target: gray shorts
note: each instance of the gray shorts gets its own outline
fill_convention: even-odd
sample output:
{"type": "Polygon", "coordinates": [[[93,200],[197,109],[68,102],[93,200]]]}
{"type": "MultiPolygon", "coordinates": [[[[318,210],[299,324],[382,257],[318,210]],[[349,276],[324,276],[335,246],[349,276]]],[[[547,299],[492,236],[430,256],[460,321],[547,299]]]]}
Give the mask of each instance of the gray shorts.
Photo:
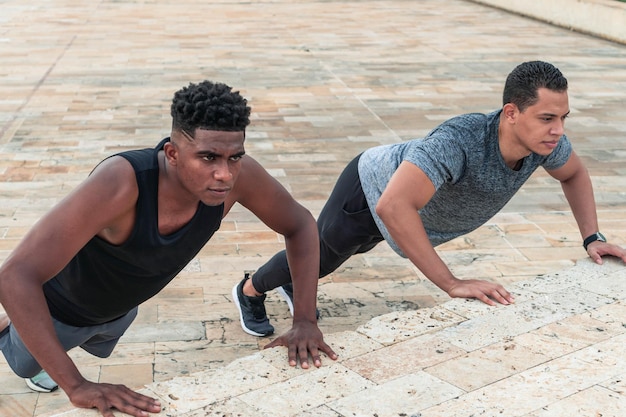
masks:
{"type": "MultiPolygon", "coordinates": [[[[110,322],[98,325],[85,327],[77,327],[68,325],[53,318],[53,324],[58,338],[66,352],[78,346],[94,356],[105,358],[109,356],[120,339],[137,315],[137,306],[128,313],[120,318],[110,322]]],[[[29,378],[38,374],[42,368],[28,351],[14,327],[10,325],[7,332],[0,338],[0,348],[12,370],[19,376],[23,378],[29,378]]]]}

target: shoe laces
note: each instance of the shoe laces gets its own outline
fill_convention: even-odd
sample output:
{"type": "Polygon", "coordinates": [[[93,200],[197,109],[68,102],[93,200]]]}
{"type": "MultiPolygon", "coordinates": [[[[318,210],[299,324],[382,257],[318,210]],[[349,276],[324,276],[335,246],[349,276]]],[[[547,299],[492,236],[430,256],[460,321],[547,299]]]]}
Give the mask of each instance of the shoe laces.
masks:
{"type": "Polygon", "coordinates": [[[266,310],[264,305],[264,301],[265,297],[261,296],[262,297],[248,297],[248,299],[252,314],[256,320],[260,320],[265,319],[267,315],[266,310]]]}

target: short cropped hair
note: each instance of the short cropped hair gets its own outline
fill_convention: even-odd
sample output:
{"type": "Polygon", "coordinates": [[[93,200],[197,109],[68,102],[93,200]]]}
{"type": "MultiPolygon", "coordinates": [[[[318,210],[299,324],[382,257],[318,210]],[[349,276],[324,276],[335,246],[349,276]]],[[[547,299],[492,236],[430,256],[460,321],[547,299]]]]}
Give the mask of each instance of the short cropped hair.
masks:
{"type": "Polygon", "coordinates": [[[545,88],[557,92],[562,92],[567,91],[568,85],[567,79],[563,75],[560,70],[553,65],[549,63],[541,61],[530,61],[518,65],[508,76],[505,83],[503,94],[503,104],[512,103],[516,105],[520,111],[524,111],[530,106],[534,105],[538,100],[538,89],[545,88]]]}
{"type": "Polygon", "coordinates": [[[242,97],[238,91],[232,91],[231,87],[222,83],[216,83],[206,80],[196,84],[192,83],[176,92],[171,105],[172,127],[177,130],[183,130],[192,135],[194,134],[196,129],[201,129],[223,131],[244,131],[250,122],[249,118],[251,111],[246,99],[242,97]]]}

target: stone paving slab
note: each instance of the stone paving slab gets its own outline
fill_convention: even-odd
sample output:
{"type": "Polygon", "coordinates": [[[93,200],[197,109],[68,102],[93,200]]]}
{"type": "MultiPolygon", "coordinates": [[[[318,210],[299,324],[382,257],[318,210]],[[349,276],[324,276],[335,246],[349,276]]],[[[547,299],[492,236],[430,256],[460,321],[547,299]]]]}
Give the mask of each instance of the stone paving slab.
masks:
{"type": "MultiPolygon", "coordinates": [[[[582,299],[580,293],[590,280],[603,279],[612,281],[619,287],[625,280],[626,272],[621,262],[609,261],[602,267],[585,260],[563,274],[557,273],[544,277],[553,284],[551,293],[543,291],[539,297],[518,301],[513,305],[481,308],[484,314],[476,314],[475,310],[466,318],[451,312],[458,309],[458,299],[416,312],[391,313],[377,317],[354,331],[328,335],[326,339],[342,349],[340,359],[333,363],[327,357],[322,368],[307,370],[289,367],[285,362],[283,347],[261,352],[234,361],[225,367],[148,385],[144,392],[158,397],[165,405],[162,415],[192,417],[219,415],[295,416],[299,415],[360,416],[546,416],[550,415],[603,416],[619,416],[626,412],[626,393],[624,389],[626,332],[626,293],[619,291],[611,297],[597,297],[590,303],[582,299]],[[391,342],[387,336],[380,340],[379,334],[402,334],[391,342]],[[463,343],[473,336],[483,339],[479,344],[463,343]],[[433,321],[446,321],[450,326],[433,326],[433,321]],[[550,310],[552,314],[548,316],[536,313],[540,309],[550,310]],[[546,295],[563,293],[559,301],[546,295]],[[421,321],[415,313],[431,319],[421,321]]],[[[71,410],[54,415],[58,417],[84,417],[98,415],[92,410],[71,410]]],[[[463,300],[463,304],[482,305],[477,301],[463,300]]],[[[534,284],[530,281],[517,285],[524,287],[534,284]]]]}
{"type": "MultiPolygon", "coordinates": [[[[0,261],[6,257],[37,219],[86,177],[96,163],[113,152],[152,145],[169,132],[169,102],[174,91],[189,82],[207,78],[231,84],[249,98],[253,110],[246,148],[316,216],[344,165],[366,147],[420,137],[446,118],[468,111],[489,111],[499,107],[503,78],[519,62],[531,59],[549,59],[562,69],[570,81],[570,114],[566,131],[592,174],[601,229],[612,242],[626,245],[626,109],[626,50],[624,46],[468,1],[458,0],[266,0],[238,1],[102,0],[94,3],[63,0],[3,0],[0,9],[0,261]]],[[[624,298],[619,264],[610,263],[600,268],[576,261],[585,257],[578,230],[558,185],[543,172],[537,172],[505,209],[477,231],[437,248],[457,277],[491,279],[515,290],[518,305],[496,311],[480,304],[450,299],[405,260],[399,258],[385,245],[350,260],[319,284],[320,328],[342,357],[333,367],[343,381],[366,381],[379,392],[389,392],[385,384],[399,379],[414,387],[427,380],[443,390],[431,394],[442,401],[457,390],[487,395],[486,387],[497,384],[513,364],[529,372],[557,349],[569,355],[621,334],[624,301],[601,305],[608,300],[624,298]],[[455,385],[454,375],[466,372],[476,377],[455,385]],[[491,329],[488,320],[503,320],[512,325],[491,329]],[[384,317],[403,323],[396,330],[384,317]],[[416,369],[411,375],[403,374],[407,366],[416,369]],[[470,333],[479,328],[485,338],[470,333]],[[522,314],[529,322],[515,321],[522,314]]],[[[199,373],[235,373],[248,391],[207,405],[202,387],[189,404],[167,400],[194,416],[228,413],[252,415],[255,404],[247,394],[270,387],[235,367],[247,364],[249,370],[276,369],[286,390],[297,391],[288,381],[309,375],[287,367],[284,352],[258,351],[273,338],[253,338],[242,331],[229,294],[244,270],[254,270],[285,244],[244,208],[235,207],[211,242],[165,291],[141,306],[138,318],[109,359],[96,359],[77,349],[70,354],[87,378],[94,381],[122,383],[134,388],[151,387],[199,373]],[[251,366],[248,358],[269,363],[251,366]]],[[[0,416],[23,417],[60,413],[71,408],[63,392],[41,395],[29,391],[0,358],[0,416]]],[[[562,391],[547,407],[529,412],[533,416],[577,415],[569,398],[580,399],[580,416],[595,416],[592,404],[605,404],[604,415],[621,415],[624,372],[565,397],[562,391]]],[[[343,398],[332,390],[330,399],[310,409],[299,395],[288,408],[302,415],[333,416],[369,399],[359,390],[343,398]]],[[[290,328],[291,319],[285,303],[274,293],[268,295],[268,312],[278,335],[290,328]]],[[[424,400],[433,410],[430,415],[447,416],[434,400],[424,400]]],[[[411,395],[398,394],[398,404],[406,404],[411,395]]],[[[331,382],[330,368],[319,373],[331,382]]]]}

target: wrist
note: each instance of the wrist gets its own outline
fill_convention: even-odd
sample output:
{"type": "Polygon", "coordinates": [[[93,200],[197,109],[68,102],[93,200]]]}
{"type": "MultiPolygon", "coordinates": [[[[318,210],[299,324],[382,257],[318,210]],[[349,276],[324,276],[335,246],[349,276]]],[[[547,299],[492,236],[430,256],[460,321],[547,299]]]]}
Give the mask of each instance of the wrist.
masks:
{"type": "Polygon", "coordinates": [[[597,241],[603,242],[607,241],[604,235],[598,231],[590,235],[583,240],[583,246],[586,251],[587,249],[589,244],[590,244],[597,241]]]}
{"type": "Polygon", "coordinates": [[[451,275],[451,276],[446,277],[437,281],[431,280],[436,285],[442,290],[447,293],[448,293],[453,289],[459,285],[463,280],[451,275]]]}

